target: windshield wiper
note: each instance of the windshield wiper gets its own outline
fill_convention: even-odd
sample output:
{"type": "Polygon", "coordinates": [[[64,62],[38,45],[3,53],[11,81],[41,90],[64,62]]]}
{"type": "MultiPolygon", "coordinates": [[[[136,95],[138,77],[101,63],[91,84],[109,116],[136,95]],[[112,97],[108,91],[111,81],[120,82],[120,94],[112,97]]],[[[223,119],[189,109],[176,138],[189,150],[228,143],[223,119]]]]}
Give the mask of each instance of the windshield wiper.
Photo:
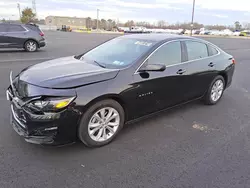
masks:
{"type": "Polygon", "coordinates": [[[101,67],[104,68],[106,68],[106,66],[96,61],[92,61],[101,67]]]}
{"type": "MultiPolygon", "coordinates": [[[[94,63],[103,68],[106,68],[106,66],[94,60],[93,61],[94,63]]],[[[82,56],[78,59],[80,60],[84,60],[84,57],[82,56]]]]}

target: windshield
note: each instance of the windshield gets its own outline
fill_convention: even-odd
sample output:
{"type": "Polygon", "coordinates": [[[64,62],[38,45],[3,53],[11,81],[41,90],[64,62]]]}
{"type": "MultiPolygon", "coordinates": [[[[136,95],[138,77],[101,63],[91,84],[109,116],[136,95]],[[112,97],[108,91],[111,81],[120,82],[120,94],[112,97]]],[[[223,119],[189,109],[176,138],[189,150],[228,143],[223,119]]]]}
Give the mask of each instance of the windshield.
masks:
{"type": "Polygon", "coordinates": [[[86,60],[91,62],[95,62],[95,63],[107,68],[120,68],[125,67],[130,65],[137,59],[151,48],[155,43],[154,41],[144,40],[135,39],[123,38],[115,38],[99,46],[88,52],[81,57],[81,60],[86,60]]]}

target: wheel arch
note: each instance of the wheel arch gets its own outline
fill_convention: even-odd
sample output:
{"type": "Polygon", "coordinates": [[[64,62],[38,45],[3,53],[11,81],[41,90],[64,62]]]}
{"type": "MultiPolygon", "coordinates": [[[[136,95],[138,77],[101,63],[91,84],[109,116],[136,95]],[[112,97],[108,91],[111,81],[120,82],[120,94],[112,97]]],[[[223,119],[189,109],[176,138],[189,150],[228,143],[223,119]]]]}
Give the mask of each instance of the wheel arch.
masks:
{"type": "Polygon", "coordinates": [[[31,40],[37,43],[39,49],[39,46],[40,48],[39,43],[36,39],[32,38],[29,38],[25,40],[23,44],[23,46],[24,48],[27,41],[31,40]]]}
{"type": "Polygon", "coordinates": [[[127,106],[125,100],[118,94],[106,94],[101,96],[100,96],[92,100],[87,104],[86,103],[85,108],[86,110],[93,105],[98,102],[103,100],[107,100],[110,99],[115,101],[119,103],[122,107],[124,111],[125,115],[125,121],[127,120],[128,114],[127,106]]]}
{"type": "Polygon", "coordinates": [[[228,77],[227,73],[223,71],[224,72],[220,72],[219,75],[223,77],[225,82],[225,86],[227,86],[228,82],[228,77]]]}

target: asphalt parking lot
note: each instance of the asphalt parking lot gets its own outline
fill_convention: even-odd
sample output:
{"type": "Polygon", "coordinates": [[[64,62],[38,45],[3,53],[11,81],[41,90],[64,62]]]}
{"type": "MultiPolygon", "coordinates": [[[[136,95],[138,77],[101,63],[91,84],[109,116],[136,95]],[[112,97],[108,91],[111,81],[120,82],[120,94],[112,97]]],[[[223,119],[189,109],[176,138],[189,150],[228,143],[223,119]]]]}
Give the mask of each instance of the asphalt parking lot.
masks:
{"type": "Polygon", "coordinates": [[[111,35],[51,32],[46,32],[47,47],[35,53],[27,53],[20,50],[0,50],[0,145],[0,188],[65,188],[86,188],[126,188],[143,187],[147,188],[170,187],[225,188],[234,188],[249,187],[250,183],[250,76],[250,40],[246,39],[214,38],[205,38],[234,56],[237,62],[236,69],[232,86],[226,90],[222,99],[216,106],[205,106],[198,101],[164,112],[152,117],[133,124],[127,125],[115,141],[104,147],[96,149],[89,149],[80,143],[68,146],[53,148],[29,144],[17,135],[9,124],[9,106],[5,96],[5,90],[9,83],[9,73],[11,69],[16,73],[27,66],[54,58],[79,54],[104,41],[117,36],[111,35]]]}

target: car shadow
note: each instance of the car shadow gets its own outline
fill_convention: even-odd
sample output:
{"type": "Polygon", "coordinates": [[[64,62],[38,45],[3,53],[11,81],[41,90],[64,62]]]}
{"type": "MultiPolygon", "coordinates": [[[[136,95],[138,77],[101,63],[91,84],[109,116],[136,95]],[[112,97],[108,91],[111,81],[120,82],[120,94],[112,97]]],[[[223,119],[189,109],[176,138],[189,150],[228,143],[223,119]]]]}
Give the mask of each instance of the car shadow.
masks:
{"type": "MultiPolygon", "coordinates": [[[[76,142],[64,145],[55,146],[43,145],[30,144],[29,148],[31,147],[37,151],[38,152],[42,152],[43,154],[50,153],[50,154],[63,155],[66,151],[66,153],[71,152],[73,153],[86,150],[86,151],[94,149],[95,148],[89,148],[79,141],[76,141],[76,142]]],[[[24,144],[28,144],[30,143],[26,143],[24,144]]]]}
{"type": "MultiPolygon", "coordinates": [[[[124,138],[126,139],[126,138],[132,131],[136,131],[137,130],[142,129],[148,126],[152,126],[150,122],[155,122],[160,121],[164,118],[172,117],[170,116],[177,113],[179,114],[186,110],[190,108],[198,108],[203,106],[199,100],[188,103],[169,109],[165,110],[141,119],[135,121],[130,123],[126,124],[121,132],[114,141],[115,142],[123,142],[124,138]]],[[[74,143],[66,145],[58,146],[46,146],[30,144],[29,149],[31,146],[32,150],[35,150],[40,153],[45,154],[60,156],[68,155],[68,153],[72,154],[81,152],[80,153],[84,152],[85,153],[89,153],[99,149],[98,147],[96,148],[90,148],[86,146],[78,140],[74,143]]],[[[112,145],[112,141],[111,143],[105,146],[99,148],[104,148],[109,147],[112,145]]]]}
{"type": "Polygon", "coordinates": [[[31,54],[36,53],[43,52],[46,50],[40,49],[36,50],[38,51],[32,52],[28,52],[24,49],[0,49],[0,54],[3,53],[33,53],[31,54]]]}
{"type": "Polygon", "coordinates": [[[0,49],[0,53],[10,53],[23,52],[27,52],[23,49],[0,49]]]}
{"type": "MultiPolygon", "coordinates": [[[[194,101],[184,104],[168,109],[166,109],[164,110],[148,116],[127,124],[124,127],[121,134],[119,135],[123,135],[123,136],[128,134],[132,131],[133,131],[135,127],[133,126],[136,126],[136,129],[139,129],[144,126],[152,126],[147,123],[155,121],[154,122],[162,120],[162,119],[170,117],[175,114],[182,114],[182,112],[193,108],[201,107],[203,106],[200,100],[195,100],[197,101],[194,101]]],[[[118,139],[119,141],[119,136],[118,139]]]]}
{"type": "MultiPolygon", "coordinates": [[[[135,125],[137,130],[138,129],[145,127],[143,126],[148,126],[147,122],[151,121],[155,121],[159,120],[163,118],[169,117],[173,114],[177,113],[181,113],[183,111],[187,110],[187,109],[196,107],[203,106],[199,100],[188,103],[172,108],[161,111],[146,117],[142,118],[130,123],[124,125],[124,128],[115,140],[119,142],[120,138],[121,139],[132,131],[134,131],[135,125]]],[[[60,146],[40,146],[44,153],[45,152],[52,152],[61,153],[68,152],[91,151],[99,148],[90,148],[86,146],[78,140],[74,143],[60,146]]]]}

